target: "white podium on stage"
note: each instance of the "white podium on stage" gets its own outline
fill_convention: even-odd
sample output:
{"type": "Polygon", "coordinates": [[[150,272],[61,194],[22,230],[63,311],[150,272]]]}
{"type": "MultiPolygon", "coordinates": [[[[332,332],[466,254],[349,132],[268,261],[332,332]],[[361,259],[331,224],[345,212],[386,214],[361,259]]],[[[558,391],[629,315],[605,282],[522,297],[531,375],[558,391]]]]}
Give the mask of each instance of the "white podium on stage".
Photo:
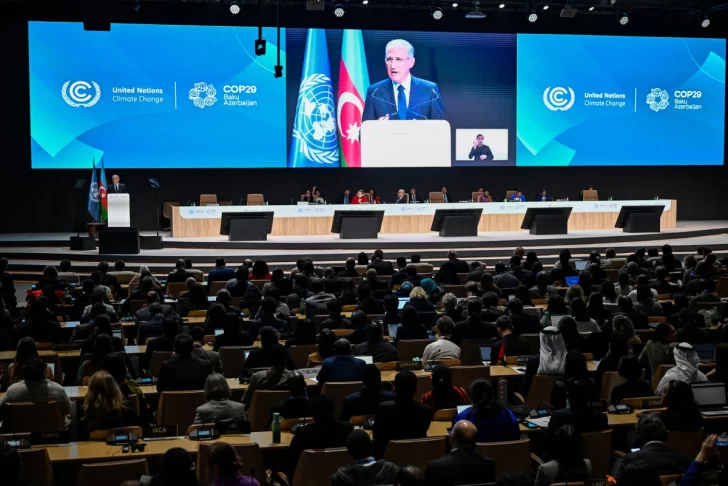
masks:
{"type": "Polygon", "coordinates": [[[108,212],[108,217],[107,226],[110,228],[126,228],[130,227],[130,199],[129,194],[107,194],[108,212]]]}

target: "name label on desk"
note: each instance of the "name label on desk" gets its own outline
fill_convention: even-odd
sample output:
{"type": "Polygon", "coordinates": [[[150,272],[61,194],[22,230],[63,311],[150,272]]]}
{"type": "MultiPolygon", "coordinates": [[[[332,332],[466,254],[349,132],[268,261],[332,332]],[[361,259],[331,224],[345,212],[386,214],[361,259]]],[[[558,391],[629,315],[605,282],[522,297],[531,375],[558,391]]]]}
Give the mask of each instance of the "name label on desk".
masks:
{"type": "Polygon", "coordinates": [[[420,361],[400,361],[396,363],[396,371],[402,371],[406,370],[415,371],[423,369],[423,363],[420,361]]]}
{"type": "Polygon", "coordinates": [[[609,486],[609,483],[607,479],[599,479],[595,480],[585,481],[584,485],[593,486],[609,486]]]}
{"type": "Polygon", "coordinates": [[[44,444],[68,444],[70,441],[70,435],[69,431],[56,431],[52,432],[33,432],[31,435],[31,442],[33,445],[44,444]]]}
{"type": "Polygon", "coordinates": [[[644,399],[642,400],[640,408],[643,409],[658,408],[663,407],[662,401],[661,398],[650,398],[648,399],[644,399]]]}
{"type": "Polygon", "coordinates": [[[311,368],[303,368],[296,371],[300,372],[303,375],[305,379],[316,380],[316,378],[321,369],[320,367],[315,367],[311,368]]]}
{"type": "Polygon", "coordinates": [[[519,366],[526,366],[530,356],[518,356],[516,359],[516,365],[519,366]]]}
{"type": "Polygon", "coordinates": [[[53,345],[53,351],[74,351],[82,349],[82,341],[73,341],[70,342],[57,343],[53,345]]]}
{"type": "Polygon", "coordinates": [[[178,425],[170,425],[166,426],[155,426],[151,427],[151,438],[157,438],[178,437],[179,435],[178,425]]]}
{"type": "Polygon", "coordinates": [[[221,435],[244,434],[251,434],[251,423],[248,421],[240,421],[238,422],[217,422],[215,425],[215,429],[219,431],[221,435]]]}
{"type": "Polygon", "coordinates": [[[602,411],[606,411],[608,407],[608,404],[606,400],[595,400],[589,402],[589,406],[594,409],[602,411]]]}

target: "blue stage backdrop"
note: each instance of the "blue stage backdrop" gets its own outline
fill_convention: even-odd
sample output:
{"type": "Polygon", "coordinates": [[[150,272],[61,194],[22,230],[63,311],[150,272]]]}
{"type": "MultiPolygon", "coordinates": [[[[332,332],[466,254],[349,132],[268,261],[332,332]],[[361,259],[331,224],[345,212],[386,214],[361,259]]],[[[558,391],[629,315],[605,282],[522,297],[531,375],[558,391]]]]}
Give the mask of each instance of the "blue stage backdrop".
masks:
{"type": "Polygon", "coordinates": [[[724,156],[725,78],[726,43],[723,39],[655,38],[524,34],[518,36],[517,166],[722,165],[724,156]]]}

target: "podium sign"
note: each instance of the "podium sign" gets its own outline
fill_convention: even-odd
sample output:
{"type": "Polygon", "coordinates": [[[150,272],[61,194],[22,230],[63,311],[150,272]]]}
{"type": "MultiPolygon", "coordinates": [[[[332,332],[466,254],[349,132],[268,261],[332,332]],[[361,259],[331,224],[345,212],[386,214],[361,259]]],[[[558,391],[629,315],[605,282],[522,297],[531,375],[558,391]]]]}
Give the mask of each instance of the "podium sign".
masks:
{"type": "Polygon", "coordinates": [[[450,167],[452,159],[451,148],[451,131],[450,124],[444,120],[368,120],[363,123],[361,129],[361,168],[380,167],[450,167]]]}
{"type": "Polygon", "coordinates": [[[129,194],[107,194],[108,210],[108,227],[126,228],[130,227],[130,199],[129,194]]]}

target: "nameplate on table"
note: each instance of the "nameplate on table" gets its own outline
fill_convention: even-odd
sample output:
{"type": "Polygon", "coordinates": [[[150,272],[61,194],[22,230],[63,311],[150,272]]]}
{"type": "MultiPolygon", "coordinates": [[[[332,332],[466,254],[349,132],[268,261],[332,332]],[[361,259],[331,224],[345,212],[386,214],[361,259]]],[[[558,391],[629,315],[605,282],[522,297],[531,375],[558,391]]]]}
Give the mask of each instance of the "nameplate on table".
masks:
{"type": "Polygon", "coordinates": [[[530,358],[530,356],[518,356],[516,359],[516,365],[519,366],[526,366],[528,361],[530,358]]]}
{"type": "Polygon", "coordinates": [[[164,426],[152,426],[150,438],[160,438],[179,437],[179,429],[178,425],[168,425],[164,426]]]}
{"type": "Polygon", "coordinates": [[[54,431],[50,432],[33,432],[31,435],[31,442],[33,445],[46,444],[68,444],[70,441],[70,435],[69,431],[54,431]]]}
{"type": "Polygon", "coordinates": [[[602,411],[606,411],[608,408],[608,404],[606,400],[594,400],[589,402],[589,407],[596,410],[602,411]]]}
{"type": "Polygon", "coordinates": [[[215,430],[219,431],[221,435],[246,434],[251,434],[251,423],[248,421],[231,421],[229,422],[216,422],[215,426],[215,430]]]}
{"type": "Polygon", "coordinates": [[[396,364],[396,371],[406,371],[404,370],[414,371],[423,370],[423,363],[420,361],[398,361],[396,364]]]}
{"type": "Polygon", "coordinates": [[[646,398],[641,401],[640,409],[660,408],[664,406],[661,398],[646,398]]]}
{"type": "Polygon", "coordinates": [[[319,372],[321,371],[321,367],[315,367],[311,368],[303,368],[296,371],[300,373],[304,376],[305,379],[313,380],[311,381],[317,381],[317,377],[319,372]]]}
{"type": "Polygon", "coordinates": [[[81,350],[83,342],[79,341],[71,341],[73,342],[68,342],[56,343],[52,346],[54,351],[72,351],[81,350]]]}
{"type": "Polygon", "coordinates": [[[586,481],[584,482],[585,486],[610,486],[610,485],[609,481],[605,478],[606,479],[598,479],[586,481]]]}

